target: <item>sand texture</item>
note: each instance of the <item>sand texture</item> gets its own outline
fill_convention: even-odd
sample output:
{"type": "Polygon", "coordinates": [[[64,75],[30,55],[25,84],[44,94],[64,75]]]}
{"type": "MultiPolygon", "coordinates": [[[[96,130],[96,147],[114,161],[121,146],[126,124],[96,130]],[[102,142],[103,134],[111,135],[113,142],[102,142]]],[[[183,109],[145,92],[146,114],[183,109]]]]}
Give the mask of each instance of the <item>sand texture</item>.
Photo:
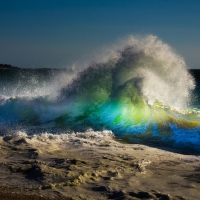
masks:
{"type": "Polygon", "coordinates": [[[40,136],[28,136],[22,133],[0,137],[0,200],[9,199],[27,199],[32,200],[61,199],[125,199],[129,200],[134,199],[199,199],[200,193],[200,156],[184,155],[149,147],[143,145],[129,144],[123,144],[116,141],[110,136],[99,137],[90,135],[86,138],[81,135],[59,136],[48,134],[44,134],[40,136]]]}

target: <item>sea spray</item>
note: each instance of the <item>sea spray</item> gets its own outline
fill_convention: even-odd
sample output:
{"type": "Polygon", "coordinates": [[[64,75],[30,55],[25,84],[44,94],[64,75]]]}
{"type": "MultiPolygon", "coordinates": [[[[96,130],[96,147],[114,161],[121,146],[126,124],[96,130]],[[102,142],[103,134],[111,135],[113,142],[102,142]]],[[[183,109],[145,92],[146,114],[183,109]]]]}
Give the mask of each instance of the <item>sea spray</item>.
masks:
{"type": "Polygon", "coordinates": [[[39,80],[36,75],[30,75],[17,84],[2,82],[0,111],[1,127],[5,132],[6,127],[16,129],[22,129],[29,133],[39,133],[48,131],[52,133],[75,132],[86,132],[91,128],[95,131],[99,131],[110,130],[117,136],[122,138],[127,141],[145,143],[148,141],[164,141],[169,144],[174,144],[181,139],[181,144],[187,143],[187,137],[191,144],[200,145],[199,136],[200,116],[199,109],[192,105],[192,95],[195,88],[195,81],[187,69],[184,59],[180,56],[176,54],[172,48],[154,36],[151,35],[143,38],[139,38],[132,36],[116,45],[107,49],[106,54],[92,62],[88,67],[79,68],[78,70],[57,72],[54,70],[48,77],[45,71],[40,74],[39,80]],[[191,132],[195,133],[196,138],[191,132]],[[196,139],[192,140],[190,136],[196,139]]]}

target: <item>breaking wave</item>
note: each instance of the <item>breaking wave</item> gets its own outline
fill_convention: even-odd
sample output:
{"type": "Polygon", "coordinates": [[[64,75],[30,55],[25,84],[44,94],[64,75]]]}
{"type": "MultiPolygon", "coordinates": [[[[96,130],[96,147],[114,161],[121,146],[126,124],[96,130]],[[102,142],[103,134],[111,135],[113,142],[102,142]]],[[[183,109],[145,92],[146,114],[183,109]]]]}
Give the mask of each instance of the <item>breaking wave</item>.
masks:
{"type": "Polygon", "coordinates": [[[14,84],[1,82],[1,93],[0,120],[2,132],[9,129],[22,129],[34,133],[45,131],[47,130],[53,133],[63,132],[86,131],[91,128],[96,131],[107,130],[111,130],[115,135],[120,137],[129,142],[160,142],[173,141],[173,145],[177,143],[182,145],[195,144],[199,150],[200,138],[199,128],[200,122],[200,112],[198,108],[198,97],[194,96],[195,83],[194,79],[187,69],[184,59],[180,56],[168,45],[164,43],[155,36],[151,35],[143,38],[130,37],[126,40],[121,42],[106,50],[106,54],[97,59],[99,61],[94,62],[87,67],[81,70],[56,72],[56,70],[47,75],[44,69],[39,78],[31,73],[23,79],[21,74],[18,79],[21,77],[19,84],[14,84]],[[48,80],[44,82],[44,76],[48,80]]]}

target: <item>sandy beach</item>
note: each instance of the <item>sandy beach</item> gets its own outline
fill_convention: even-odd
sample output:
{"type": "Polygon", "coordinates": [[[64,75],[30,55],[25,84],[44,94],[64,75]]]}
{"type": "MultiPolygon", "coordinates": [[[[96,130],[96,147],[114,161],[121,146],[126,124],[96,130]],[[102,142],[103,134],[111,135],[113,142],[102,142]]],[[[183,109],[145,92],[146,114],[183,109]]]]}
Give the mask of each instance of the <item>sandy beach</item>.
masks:
{"type": "Polygon", "coordinates": [[[0,137],[0,191],[1,199],[45,199],[115,199],[198,199],[200,194],[199,190],[200,186],[200,156],[184,155],[136,144],[124,144],[114,140],[113,136],[108,132],[102,133],[91,132],[87,136],[81,133],[69,135],[68,134],[58,135],[47,134],[28,136],[24,132],[19,132],[13,135],[8,135],[0,137]]]}

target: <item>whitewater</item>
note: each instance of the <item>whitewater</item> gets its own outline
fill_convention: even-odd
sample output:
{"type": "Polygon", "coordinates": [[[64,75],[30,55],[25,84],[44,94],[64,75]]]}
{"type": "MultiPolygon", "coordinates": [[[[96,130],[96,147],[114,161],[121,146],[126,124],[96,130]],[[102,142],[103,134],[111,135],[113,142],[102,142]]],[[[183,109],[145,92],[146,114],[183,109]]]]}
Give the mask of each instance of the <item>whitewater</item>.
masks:
{"type": "Polygon", "coordinates": [[[130,143],[146,144],[152,146],[171,147],[179,149],[188,149],[196,152],[200,152],[200,121],[199,98],[198,87],[196,87],[197,82],[190,73],[183,58],[179,55],[167,44],[163,42],[155,36],[150,35],[146,37],[139,37],[131,36],[106,49],[87,64],[80,65],[74,68],[62,70],[50,69],[34,69],[2,70],[0,74],[0,131],[1,135],[15,133],[21,131],[27,134],[38,134],[47,133],[56,135],[71,134],[80,134],[84,135],[95,133],[98,135],[112,134],[119,140],[130,143]]]}

